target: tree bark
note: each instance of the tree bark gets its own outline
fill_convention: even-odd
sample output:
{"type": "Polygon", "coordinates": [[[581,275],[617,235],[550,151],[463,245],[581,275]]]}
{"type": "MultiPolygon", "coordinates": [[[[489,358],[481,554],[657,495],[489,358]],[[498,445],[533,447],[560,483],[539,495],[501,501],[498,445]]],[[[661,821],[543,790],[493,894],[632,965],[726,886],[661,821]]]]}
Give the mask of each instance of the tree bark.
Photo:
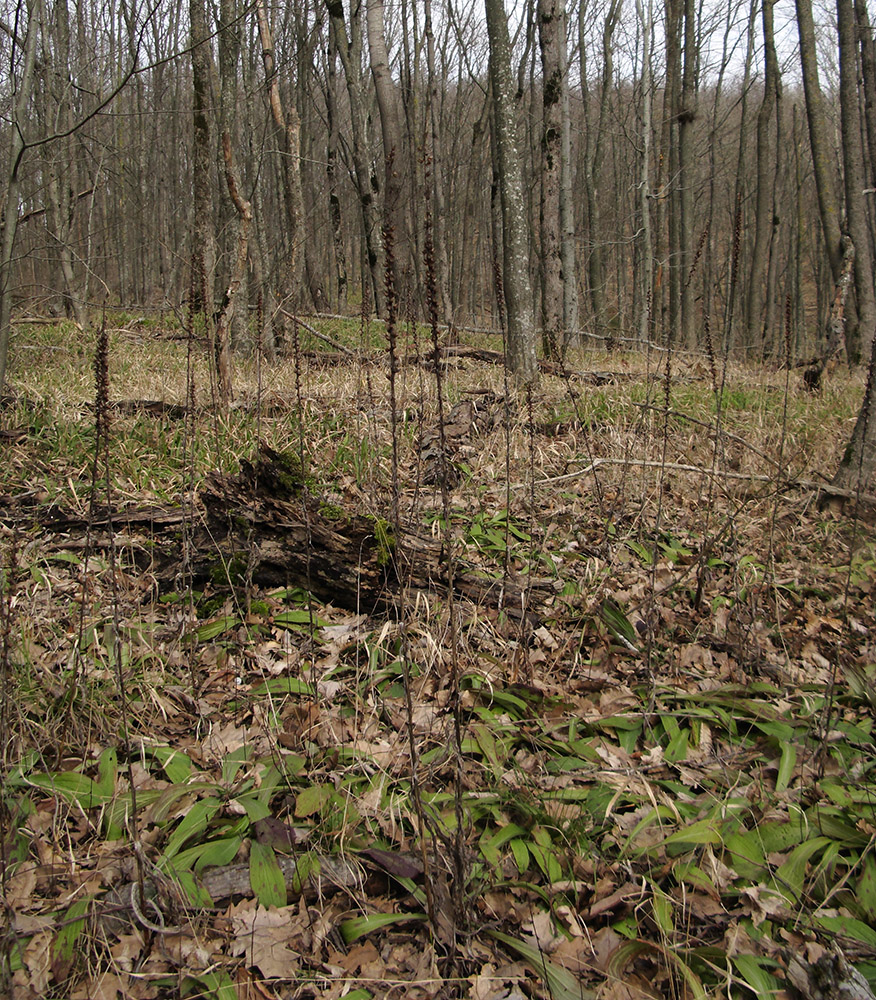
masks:
{"type": "Polygon", "coordinates": [[[813,171],[816,187],[821,226],[823,231],[832,278],[834,284],[840,280],[843,258],[839,203],[834,179],[835,173],[824,100],[819,79],[816,43],[811,0],[796,0],[796,10],[800,49],[801,66],[813,171]]]}
{"type": "MultiPolygon", "coordinates": [[[[2,234],[0,238],[0,395],[5,386],[10,330],[14,260],[13,255],[19,216],[19,196],[22,160],[25,152],[24,125],[27,118],[27,108],[33,88],[36,50],[42,7],[41,0],[27,0],[27,22],[21,71],[13,92],[11,106],[8,171],[0,209],[2,217],[2,234]]],[[[14,65],[15,49],[10,65],[14,65]]]]}
{"type": "Polygon", "coordinates": [[[193,137],[192,156],[193,212],[192,235],[193,245],[192,264],[197,279],[194,284],[197,301],[191,305],[194,310],[203,312],[208,339],[212,342],[214,335],[216,257],[215,207],[212,177],[212,167],[215,144],[215,129],[212,114],[214,104],[212,90],[212,58],[206,20],[204,0],[190,0],[189,10],[190,16],[193,98],[193,137]]]}
{"type": "Polygon", "coordinates": [[[776,174],[776,157],[773,153],[770,133],[777,116],[780,85],[778,61],[775,47],[773,11],[775,0],[764,0],[762,7],[765,71],[763,97],[757,119],[756,137],[757,161],[755,224],[755,237],[749,273],[746,315],[747,345],[762,347],[768,334],[765,327],[766,284],[774,231],[776,174]]]}
{"type": "Polygon", "coordinates": [[[562,8],[558,0],[538,0],[538,24],[542,69],[542,100],[543,116],[541,141],[540,262],[542,288],[541,309],[543,351],[548,358],[558,359],[566,342],[564,319],[562,236],[560,207],[562,174],[562,101],[563,79],[560,47],[565,45],[562,8]]]}
{"type": "Polygon", "coordinates": [[[856,25],[852,0],[837,0],[837,17],[840,67],[841,128],[847,227],[855,249],[854,274],[858,318],[857,337],[847,337],[847,351],[851,361],[868,357],[876,328],[876,298],[873,281],[873,263],[864,190],[866,186],[858,86],[858,51],[856,25]]]}
{"type": "Polygon", "coordinates": [[[372,301],[379,316],[385,316],[384,277],[384,253],[380,222],[373,194],[380,188],[369,158],[369,147],[366,108],[362,70],[362,40],[359,7],[351,15],[351,31],[348,37],[342,0],[326,0],[331,29],[334,33],[336,49],[344,70],[350,107],[350,132],[354,175],[359,201],[367,259],[367,267],[371,285],[372,301]]]}
{"type": "Polygon", "coordinates": [[[532,292],[529,274],[526,223],[526,211],[511,67],[508,25],[503,0],[485,0],[490,53],[489,60],[493,107],[492,114],[502,215],[503,285],[506,315],[509,367],[523,385],[532,385],[537,381],[538,373],[535,345],[535,330],[532,292]]]}
{"type": "Polygon", "coordinates": [[[392,230],[392,277],[398,301],[402,301],[404,297],[401,280],[407,261],[409,247],[404,223],[403,180],[404,161],[396,89],[391,75],[384,28],[384,0],[368,0],[366,17],[369,57],[380,119],[384,158],[383,210],[385,226],[392,230]]]}

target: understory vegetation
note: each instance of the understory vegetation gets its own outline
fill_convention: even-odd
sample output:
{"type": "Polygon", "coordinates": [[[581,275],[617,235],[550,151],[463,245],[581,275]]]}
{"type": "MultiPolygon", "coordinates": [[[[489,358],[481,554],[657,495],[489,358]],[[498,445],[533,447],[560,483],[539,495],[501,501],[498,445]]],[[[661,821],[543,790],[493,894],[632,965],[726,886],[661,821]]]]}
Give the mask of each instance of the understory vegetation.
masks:
{"type": "MultiPolygon", "coordinates": [[[[509,385],[502,366],[483,359],[496,340],[466,334],[464,350],[435,362],[427,332],[400,328],[394,362],[378,349],[384,329],[347,320],[310,321],[342,351],[302,330],[281,361],[238,360],[235,405],[219,418],[204,350],[168,317],[113,314],[105,321],[108,406],[95,391],[95,340],[62,323],[31,324],[14,339],[0,445],[0,714],[4,991],[17,998],[466,997],[472,1000],[792,997],[823,956],[839,954],[876,987],[876,792],[873,711],[876,700],[876,539],[872,504],[824,493],[861,404],[862,379],[841,369],[807,393],[799,369],[718,365],[694,354],[574,353],[527,395],[509,385]],[[282,458],[271,509],[343,529],[354,516],[370,518],[386,592],[358,603],[320,600],[318,551],[302,553],[311,582],[262,583],[255,539],[230,557],[218,544],[212,567],[196,578],[189,546],[204,505],[268,449],[282,458]],[[413,538],[441,553],[442,575],[429,587],[407,585],[413,538]],[[166,545],[180,554],[175,572],[159,567],[166,545]]],[[[366,558],[350,550],[343,569],[366,558]]]]}

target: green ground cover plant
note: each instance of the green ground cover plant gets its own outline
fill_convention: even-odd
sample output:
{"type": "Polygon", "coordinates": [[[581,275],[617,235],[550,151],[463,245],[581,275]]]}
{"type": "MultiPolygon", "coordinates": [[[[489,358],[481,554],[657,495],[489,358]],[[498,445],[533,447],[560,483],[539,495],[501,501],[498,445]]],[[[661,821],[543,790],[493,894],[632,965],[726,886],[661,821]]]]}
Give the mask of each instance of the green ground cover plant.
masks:
{"type": "Polygon", "coordinates": [[[470,358],[444,371],[447,401],[495,399],[490,419],[454,439],[455,483],[425,482],[421,445],[437,419],[436,381],[414,362],[398,370],[396,413],[387,405],[382,332],[333,321],[323,331],[351,351],[340,358],[316,337],[278,363],[240,362],[234,408],[216,418],[205,356],[189,351],[174,322],[110,317],[107,450],[95,428],[94,345],[63,324],[32,325],[14,347],[0,472],[3,954],[2,982],[14,997],[449,997],[492,998],[788,997],[823,956],[839,954],[876,985],[876,797],[873,707],[876,702],[876,540],[870,508],[820,502],[816,484],[833,471],[860,397],[860,380],[837,372],[815,396],[778,371],[729,366],[720,408],[707,375],[678,361],[667,408],[649,358],[573,354],[567,377],[547,375],[530,399],[506,386],[500,366],[470,358]],[[158,550],[168,532],[182,554],[211,484],[229,482],[263,445],[295,458],[299,474],[282,501],[290,518],[305,499],[340,533],[353,513],[369,518],[388,597],[353,607],[318,600],[306,586],[258,583],[253,548],[215,557],[215,571],[193,583],[182,560],[173,585],[158,573],[158,550]],[[437,546],[459,576],[489,582],[481,591],[405,587],[405,530],[437,546]],[[593,388],[584,375],[616,367],[618,378],[593,388]]]}

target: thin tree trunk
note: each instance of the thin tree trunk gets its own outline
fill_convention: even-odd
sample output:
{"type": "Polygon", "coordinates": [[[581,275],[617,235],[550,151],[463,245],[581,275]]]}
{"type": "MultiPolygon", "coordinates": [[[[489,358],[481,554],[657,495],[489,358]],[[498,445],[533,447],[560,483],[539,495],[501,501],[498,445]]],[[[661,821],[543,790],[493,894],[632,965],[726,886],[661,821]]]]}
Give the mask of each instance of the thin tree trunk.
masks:
{"type": "Polygon", "coordinates": [[[490,53],[489,57],[497,170],[501,202],[503,245],[503,284],[506,314],[509,367],[523,385],[533,385],[538,378],[532,292],[529,275],[526,221],[526,205],[520,156],[507,18],[502,0],[485,0],[490,53]]]}
{"type": "MultiPolygon", "coordinates": [[[[2,235],[0,239],[0,395],[4,390],[7,364],[10,329],[15,240],[19,216],[19,195],[22,159],[26,150],[23,130],[27,117],[27,107],[33,90],[36,48],[42,9],[41,0],[27,0],[27,22],[21,72],[12,96],[10,128],[8,171],[0,209],[2,216],[2,235]]],[[[14,52],[10,65],[14,65],[14,52]]]]}
{"type": "Polygon", "coordinates": [[[542,96],[543,118],[541,143],[540,256],[542,291],[542,340],[544,353],[549,358],[558,359],[566,339],[564,327],[562,237],[560,210],[562,153],[562,67],[560,49],[566,42],[559,37],[563,27],[562,9],[557,0],[538,0],[538,23],[542,70],[542,96]]]}
{"type": "Polygon", "coordinates": [[[775,46],[773,9],[776,0],[763,0],[762,15],[765,69],[763,97],[758,115],[756,132],[757,166],[754,246],[749,271],[746,316],[746,342],[749,347],[762,346],[766,333],[765,324],[766,286],[774,227],[776,157],[772,150],[771,130],[776,119],[780,87],[778,63],[775,46]]]}
{"type": "Polygon", "coordinates": [[[849,235],[855,247],[854,272],[856,298],[858,313],[858,335],[846,347],[851,361],[868,356],[876,327],[876,297],[874,293],[872,256],[864,190],[866,186],[858,89],[858,50],[854,12],[851,0],[837,0],[837,17],[840,65],[840,89],[841,127],[847,223],[849,235]]]}
{"type": "Polygon", "coordinates": [[[380,223],[373,193],[379,186],[369,160],[369,148],[364,83],[361,66],[362,42],[359,7],[351,15],[351,31],[348,37],[342,0],[325,0],[334,34],[337,51],[344,69],[350,107],[350,129],[354,172],[362,220],[372,297],[377,315],[385,315],[384,292],[384,254],[380,223]]]}
{"type": "Polygon", "coordinates": [[[284,113],[277,77],[273,39],[265,7],[264,0],[255,1],[267,93],[272,116],[280,143],[281,172],[286,213],[288,255],[283,284],[289,290],[283,299],[292,296],[294,311],[302,306],[304,295],[302,243],[304,210],[300,171],[300,131],[297,110],[292,106],[284,113]]]}

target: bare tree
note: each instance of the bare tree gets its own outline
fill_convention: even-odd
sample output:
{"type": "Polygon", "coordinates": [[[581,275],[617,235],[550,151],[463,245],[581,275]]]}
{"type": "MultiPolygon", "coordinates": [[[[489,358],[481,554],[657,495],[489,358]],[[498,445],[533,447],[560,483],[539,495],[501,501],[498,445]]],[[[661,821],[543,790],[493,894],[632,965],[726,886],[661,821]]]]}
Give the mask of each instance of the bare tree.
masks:
{"type": "Polygon", "coordinates": [[[535,330],[532,293],[529,275],[526,230],[526,203],[524,195],[513,81],[511,72],[510,43],[507,17],[502,0],[486,0],[487,25],[490,47],[490,78],[492,93],[492,121],[495,144],[502,224],[502,272],[507,327],[508,365],[522,383],[529,385],[536,383],[538,371],[535,347],[535,330]]]}
{"type": "Polygon", "coordinates": [[[19,194],[22,162],[26,147],[24,134],[27,106],[33,91],[39,23],[42,12],[41,0],[27,0],[26,6],[19,2],[16,11],[18,22],[14,34],[11,67],[18,67],[18,74],[12,73],[12,90],[9,120],[9,155],[5,189],[2,193],[2,234],[0,238],[0,393],[4,390],[9,345],[15,241],[19,217],[19,194]],[[18,42],[23,29],[23,52],[18,42]],[[27,24],[20,24],[25,16],[27,24]]]}

